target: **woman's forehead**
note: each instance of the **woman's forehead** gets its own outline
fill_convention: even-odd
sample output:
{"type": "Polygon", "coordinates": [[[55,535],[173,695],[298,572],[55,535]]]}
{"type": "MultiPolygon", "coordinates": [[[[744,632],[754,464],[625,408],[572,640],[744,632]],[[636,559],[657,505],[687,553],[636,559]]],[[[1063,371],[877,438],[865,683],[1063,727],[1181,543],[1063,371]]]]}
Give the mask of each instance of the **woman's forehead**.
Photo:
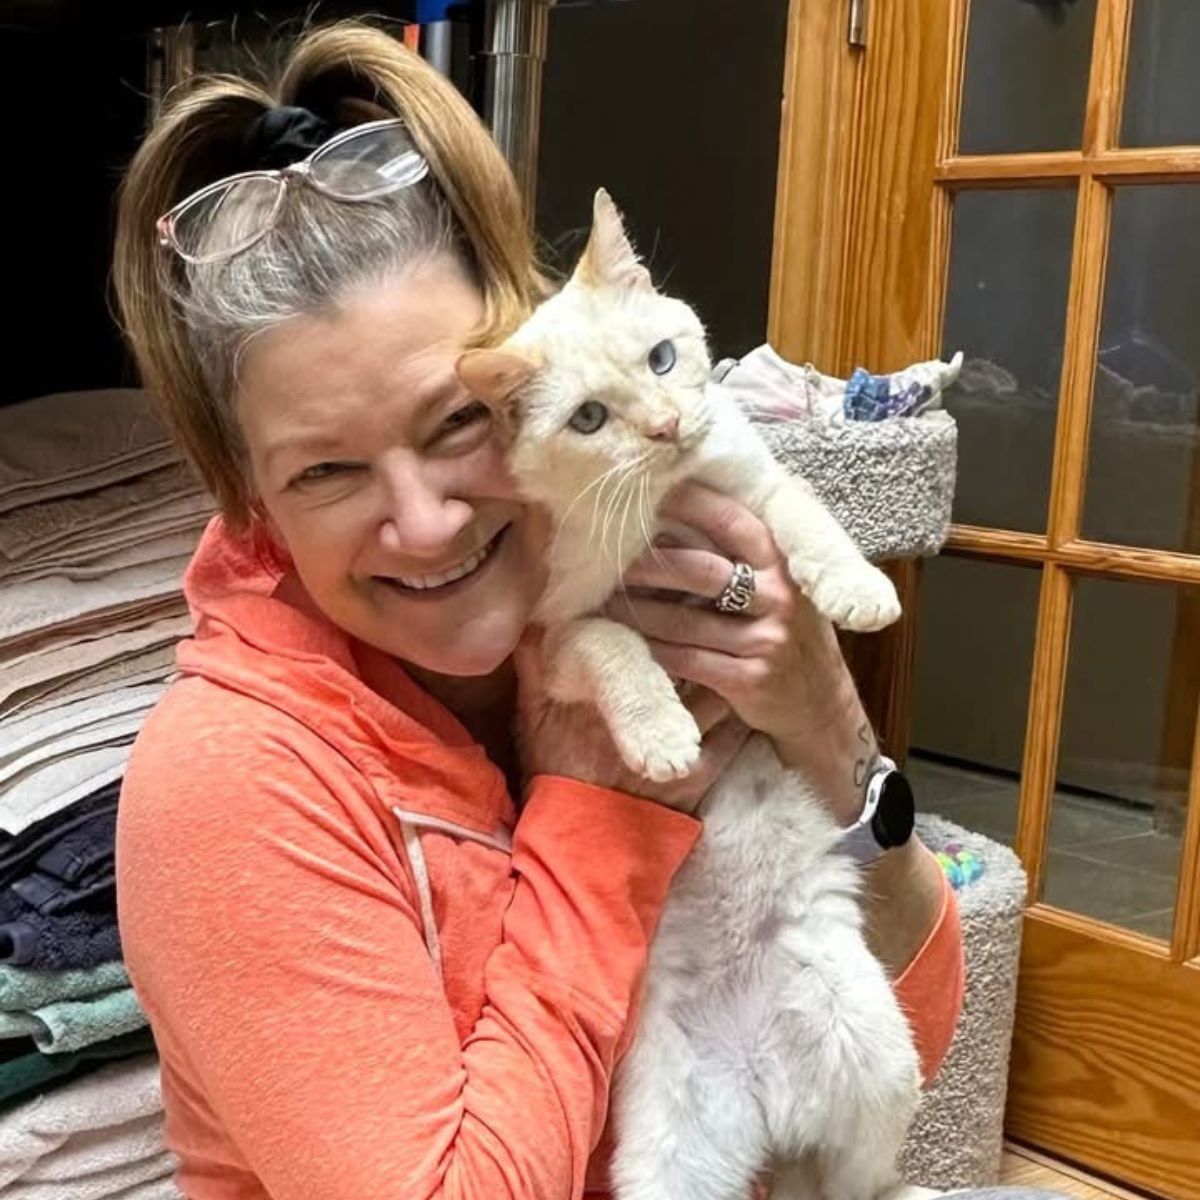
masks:
{"type": "Polygon", "coordinates": [[[238,413],[248,437],[266,436],[282,425],[293,431],[320,434],[359,412],[370,413],[385,408],[391,416],[417,416],[462,394],[453,367],[466,339],[482,316],[482,302],[475,288],[454,271],[436,270],[433,263],[400,279],[358,290],[329,312],[296,317],[254,339],[244,356],[238,387],[238,413]]]}

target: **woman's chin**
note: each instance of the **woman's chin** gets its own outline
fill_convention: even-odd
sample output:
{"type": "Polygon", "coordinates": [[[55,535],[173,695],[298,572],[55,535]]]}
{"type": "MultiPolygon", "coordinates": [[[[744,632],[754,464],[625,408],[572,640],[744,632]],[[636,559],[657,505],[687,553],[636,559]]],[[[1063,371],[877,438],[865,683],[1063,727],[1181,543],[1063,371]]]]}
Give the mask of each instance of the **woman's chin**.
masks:
{"type": "Polygon", "coordinates": [[[516,640],[503,652],[490,648],[481,648],[477,650],[458,651],[444,656],[422,656],[420,660],[410,658],[406,661],[435,674],[458,678],[482,678],[492,675],[509,659],[516,644],[516,640]]]}
{"type": "Polygon", "coordinates": [[[525,622],[515,618],[505,620],[498,614],[492,614],[491,619],[457,628],[440,639],[426,638],[415,644],[409,639],[405,645],[393,644],[387,648],[398,658],[420,668],[440,675],[464,678],[490,676],[511,657],[524,630],[525,622]]]}

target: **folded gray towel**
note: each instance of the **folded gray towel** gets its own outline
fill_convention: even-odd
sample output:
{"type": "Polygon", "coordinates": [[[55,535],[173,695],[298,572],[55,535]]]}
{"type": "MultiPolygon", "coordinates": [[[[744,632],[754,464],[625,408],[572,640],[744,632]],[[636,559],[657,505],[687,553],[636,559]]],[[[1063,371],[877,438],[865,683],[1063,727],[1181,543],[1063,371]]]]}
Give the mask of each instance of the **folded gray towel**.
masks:
{"type": "Polygon", "coordinates": [[[14,1182],[5,1189],[4,1200],[126,1200],[132,1194],[130,1190],[137,1185],[169,1180],[177,1165],[176,1157],[164,1148],[159,1154],[139,1161],[122,1163],[78,1177],[72,1181],[56,1180],[44,1182],[14,1182]]]}
{"type": "Polygon", "coordinates": [[[172,464],[125,482],[116,483],[81,494],[51,499],[0,514],[0,556],[13,560],[43,555],[47,550],[84,542],[90,538],[152,518],[166,507],[191,499],[193,504],[206,500],[199,488],[182,464],[172,464]]]}
{"type": "Polygon", "coordinates": [[[0,720],[31,717],[80,701],[100,698],[118,689],[168,681],[176,671],[175,654],[177,639],[172,639],[169,643],[97,666],[24,688],[0,702],[0,720]]]}
{"type": "Polygon", "coordinates": [[[38,634],[79,629],[88,626],[105,628],[109,618],[133,611],[143,612],[151,608],[151,602],[175,600],[180,593],[183,573],[190,559],[189,553],[152,562],[122,568],[101,579],[75,581],[58,576],[9,585],[5,589],[4,604],[0,611],[0,652],[21,648],[26,640],[38,634]]]}
{"type": "Polygon", "coordinates": [[[123,569],[182,556],[190,557],[199,541],[210,514],[205,510],[181,520],[177,526],[152,535],[134,530],[129,536],[114,537],[108,546],[83,549],[76,547],[54,552],[54,556],[45,560],[35,559],[18,565],[6,564],[0,571],[0,584],[6,591],[20,584],[47,579],[78,581],[102,580],[123,569]]]}
{"type": "Polygon", "coordinates": [[[53,394],[8,407],[5,411],[5,433],[0,449],[0,513],[62,495],[75,494],[166,466],[180,459],[146,392],[137,388],[53,394]]]}
{"type": "Polygon", "coordinates": [[[164,1137],[164,1114],[159,1112],[104,1129],[83,1131],[72,1135],[55,1150],[41,1158],[23,1173],[20,1183],[59,1181],[66,1185],[114,1165],[141,1163],[160,1158],[166,1148],[164,1137]]]}
{"type": "Polygon", "coordinates": [[[0,1115],[0,1188],[21,1178],[28,1169],[82,1132],[109,1129],[159,1114],[162,1110],[160,1065],[157,1055],[149,1054],[111,1064],[57,1088],[0,1115]]]}

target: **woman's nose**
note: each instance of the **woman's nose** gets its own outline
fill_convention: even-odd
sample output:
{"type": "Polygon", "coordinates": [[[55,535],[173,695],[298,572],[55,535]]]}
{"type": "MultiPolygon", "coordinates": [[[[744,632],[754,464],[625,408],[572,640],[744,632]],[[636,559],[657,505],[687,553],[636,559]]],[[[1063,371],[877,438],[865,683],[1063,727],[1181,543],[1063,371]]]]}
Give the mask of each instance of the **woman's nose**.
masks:
{"type": "Polygon", "coordinates": [[[387,471],[384,490],[386,506],[380,528],[381,543],[387,552],[407,557],[436,560],[443,556],[470,524],[474,514],[473,507],[447,489],[443,480],[424,463],[395,464],[387,471]]]}

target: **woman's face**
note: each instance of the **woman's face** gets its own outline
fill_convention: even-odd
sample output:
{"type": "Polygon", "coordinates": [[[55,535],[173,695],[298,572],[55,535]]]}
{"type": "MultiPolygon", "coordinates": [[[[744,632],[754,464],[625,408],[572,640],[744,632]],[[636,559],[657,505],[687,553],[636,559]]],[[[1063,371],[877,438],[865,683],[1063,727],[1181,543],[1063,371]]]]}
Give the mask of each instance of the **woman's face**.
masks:
{"type": "Polygon", "coordinates": [[[322,612],[352,636],[427,670],[455,676],[487,675],[509,656],[526,625],[543,585],[540,524],[518,499],[504,464],[502,436],[489,411],[465,392],[453,369],[465,337],[482,316],[482,298],[451,258],[440,258],[398,279],[362,287],[330,313],[294,318],[251,342],[240,371],[238,409],[256,487],[276,538],[284,545],[308,594],[322,612]]]}

